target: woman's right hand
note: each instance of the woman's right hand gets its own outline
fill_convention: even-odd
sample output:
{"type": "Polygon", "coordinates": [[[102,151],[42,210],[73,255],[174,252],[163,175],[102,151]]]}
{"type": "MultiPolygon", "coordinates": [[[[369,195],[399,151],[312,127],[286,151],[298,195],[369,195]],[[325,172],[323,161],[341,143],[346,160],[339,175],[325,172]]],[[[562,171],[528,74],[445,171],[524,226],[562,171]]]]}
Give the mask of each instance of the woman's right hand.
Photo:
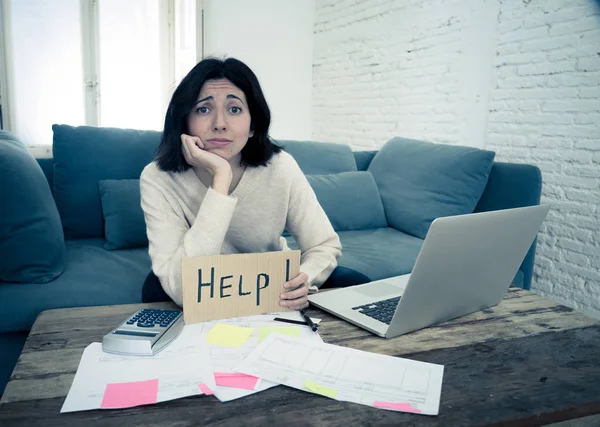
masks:
{"type": "Polygon", "coordinates": [[[207,170],[211,175],[213,179],[211,187],[216,191],[225,195],[229,195],[229,190],[233,177],[233,172],[231,166],[227,160],[215,154],[205,150],[205,146],[199,137],[181,134],[182,145],[182,149],[185,160],[193,167],[199,167],[207,170]]]}
{"type": "Polygon", "coordinates": [[[222,173],[227,174],[231,174],[231,166],[227,160],[215,154],[205,150],[205,146],[199,137],[183,134],[181,135],[182,145],[182,149],[185,160],[193,167],[201,167],[209,171],[214,178],[218,174],[222,173]]]}

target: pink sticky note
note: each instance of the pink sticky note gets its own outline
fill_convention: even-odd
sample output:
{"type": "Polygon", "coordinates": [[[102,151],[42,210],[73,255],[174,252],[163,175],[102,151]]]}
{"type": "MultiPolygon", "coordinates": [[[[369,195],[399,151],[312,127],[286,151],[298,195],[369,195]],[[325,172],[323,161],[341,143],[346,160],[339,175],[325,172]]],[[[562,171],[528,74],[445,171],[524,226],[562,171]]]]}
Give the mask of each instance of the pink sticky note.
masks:
{"type": "Polygon", "coordinates": [[[199,386],[200,390],[206,395],[213,395],[213,391],[204,383],[200,383],[199,386]]]}
{"type": "Polygon", "coordinates": [[[108,409],[133,407],[148,404],[154,404],[157,402],[158,388],[158,379],[151,380],[121,383],[109,383],[106,387],[101,405],[101,408],[108,409]]]}
{"type": "Polygon", "coordinates": [[[396,403],[390,402],[374,401],[374,407],[388,409],[398,410],[398,411],[415,413],[419,413],[423,412],[420,409],[412,407],[410,403],[396,403]]]}
{"type": "Polygon", "coordinates": [[[259,379],[259,378],[254,376],[238,373],[214,373],[215,381],[217,386],[231,387],[249,390],[254,390],[259,379]]]}

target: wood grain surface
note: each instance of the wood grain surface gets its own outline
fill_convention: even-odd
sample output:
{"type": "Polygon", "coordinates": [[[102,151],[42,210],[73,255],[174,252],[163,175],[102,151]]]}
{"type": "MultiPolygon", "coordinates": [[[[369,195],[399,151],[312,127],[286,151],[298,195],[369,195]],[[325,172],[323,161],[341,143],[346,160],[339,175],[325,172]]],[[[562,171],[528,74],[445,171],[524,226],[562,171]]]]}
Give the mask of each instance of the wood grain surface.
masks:
{"type": "Polygon", "coordinates": [[[393,339],[383,339],[317,309],[309,309],[309,314],[323,319],[319,331],[325,342],[387,355],[398,356],[445,365],[445,370],[439,415],[434,417],[388,411],[334,400],[282,386],[224,404],[213,397],[196,396],[155,405],[122,410],[101,410],[64,414],[58,413],[73,380],[83,349],[92,342],[98,341],[128,315],[143,307],[172,307],[169,303],[110,306],[54,310],[41,313],[33,327],[0,404],[0,426],[45,426],[225,426],[281,425],[324,426],[386,425],[429,426],[539,426],[600,413],[600,322],[527,291],[510,289],[503,301],[493,308],[393,339]]]}

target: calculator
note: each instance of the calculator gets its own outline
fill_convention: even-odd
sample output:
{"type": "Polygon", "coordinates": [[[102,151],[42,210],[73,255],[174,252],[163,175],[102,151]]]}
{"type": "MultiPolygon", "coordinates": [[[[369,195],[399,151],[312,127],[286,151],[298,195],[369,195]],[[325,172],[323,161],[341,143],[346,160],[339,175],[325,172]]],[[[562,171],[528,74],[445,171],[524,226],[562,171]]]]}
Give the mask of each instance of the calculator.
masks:
{"type": "Polygon", "coordinates": [[[184,325],[183,312],[178,310],[158,309],[143,309],[136,312],[115,329],[103,337],[102,348],[104,352],[123,355],[150,356],[154,355],[164,348],[179,335],[184,325]]]}

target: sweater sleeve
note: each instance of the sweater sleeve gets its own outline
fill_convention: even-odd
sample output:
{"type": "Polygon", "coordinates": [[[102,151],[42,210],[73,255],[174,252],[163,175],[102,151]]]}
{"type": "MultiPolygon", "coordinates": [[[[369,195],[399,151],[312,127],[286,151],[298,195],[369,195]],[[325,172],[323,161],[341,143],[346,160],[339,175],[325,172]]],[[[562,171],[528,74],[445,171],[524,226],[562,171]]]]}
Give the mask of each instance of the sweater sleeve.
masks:
{"type": "Polygon", "coordinates": [[[149,253],[152,263],[152,269],[159,279],[164,290],[178,305],[183,306],[182,276],[181,271],[183,257],[214,255],[219,254],[237,202],[236,198],[223,195],[209,188],[193,223],[190,227],[183,213],[183,209],[161,181],[143,174],[140,180],[141,203],[144,213],[149,244],[149,253]]]}
{"type": "Polygon", "coordinates": [[[337,260],[341,255],[341,244],[339,239],[323,209],[319,203],[313,190],[297,163],[290,157],[291,163],[286,170],[291,176],[290,196],[286,227],[295,239],[301,251],[301,260],[300,271],[309,274],[309,285],[319,287],[325,282],[337,265],[337,260]]]}

